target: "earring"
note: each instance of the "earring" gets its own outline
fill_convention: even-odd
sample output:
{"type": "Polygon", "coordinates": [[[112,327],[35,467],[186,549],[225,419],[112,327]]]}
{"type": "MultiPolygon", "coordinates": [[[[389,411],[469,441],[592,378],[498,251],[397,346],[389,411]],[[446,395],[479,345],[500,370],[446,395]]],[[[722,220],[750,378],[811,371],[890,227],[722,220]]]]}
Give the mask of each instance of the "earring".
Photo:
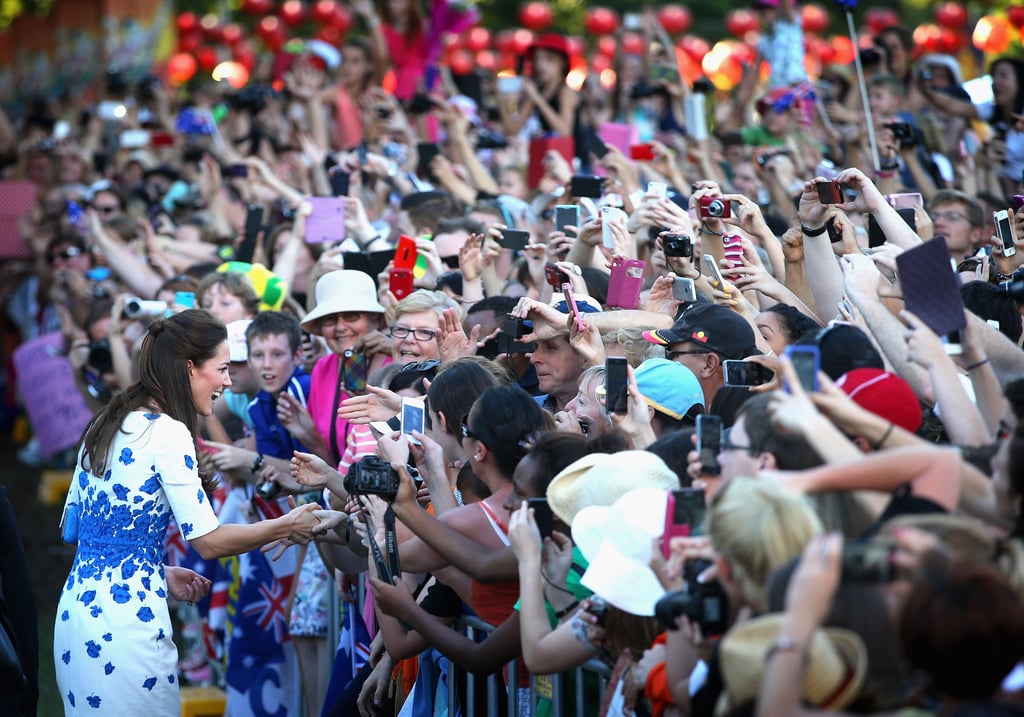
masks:
{"type": "Polygon", "coordinates": [[[482,458],[481,457],[480,453],[476,453],[474,456],[474,459],[478,461],[482,458]]]}

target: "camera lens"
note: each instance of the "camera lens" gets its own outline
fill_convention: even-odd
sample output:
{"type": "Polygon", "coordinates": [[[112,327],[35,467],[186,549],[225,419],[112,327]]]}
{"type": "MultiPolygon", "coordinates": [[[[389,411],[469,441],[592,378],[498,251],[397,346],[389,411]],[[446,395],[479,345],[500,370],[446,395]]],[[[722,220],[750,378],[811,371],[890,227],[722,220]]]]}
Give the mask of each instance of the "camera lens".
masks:
{"type": "Polygon", "coordinates": [[[104,338],[90,343],[87,364],[101,374],[113,371],[112,356],[108,339],[104,338]]]}
{"type": "Polygon", "coordinates": [[[707,204],[707,212],[710,216],[718,218],[722,217],[724,214],[725,206],[723,201],[719,199],[715,199],[707,204]]]}

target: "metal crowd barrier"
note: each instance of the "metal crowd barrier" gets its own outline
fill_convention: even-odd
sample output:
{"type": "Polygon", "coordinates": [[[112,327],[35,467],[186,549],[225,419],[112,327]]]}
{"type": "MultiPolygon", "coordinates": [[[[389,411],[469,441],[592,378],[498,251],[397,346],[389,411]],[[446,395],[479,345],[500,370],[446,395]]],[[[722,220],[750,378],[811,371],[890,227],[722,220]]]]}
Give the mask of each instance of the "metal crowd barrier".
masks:
{"type": "MultiPolygon", "coordinates": [[[[500,681],[497,673],[483,678],[462,670],[449,659],[448,690],[448,699],[450,707],[457,702],[457,673],[464,672],[466,677],[466,702],[462,706],[462,714],[466,717],[485,717],[475,715],[476,690],[481,682],[485,681],[487,712],[488,716],[498,714],[498,699],[507,699],[508,717],[520,716],[520,690],[518,686],[518,659],[508,663],[508,688],[500,681]]],[[[551,717],[569,717],[563,714],[562,703],[563,684],[566,674],[574,674],[575,696],[575,706],[574,715],[597,714],[606,689],[611,670],[595,658],[567,673],[551,675],[552,692],[551,701],[552,706],[551,717]],[[585,705],[584,676],[586,672],[597,676],[599,687],[596,705],[585,705]]],[[[453,626],[475,642],[479,634],[493,633],[494,627],[472,616],[461,616],[453,626]]],[[[529,715],[535,715],[538,702],[537,677],[532,674],[528,693],[529,715]]]]}

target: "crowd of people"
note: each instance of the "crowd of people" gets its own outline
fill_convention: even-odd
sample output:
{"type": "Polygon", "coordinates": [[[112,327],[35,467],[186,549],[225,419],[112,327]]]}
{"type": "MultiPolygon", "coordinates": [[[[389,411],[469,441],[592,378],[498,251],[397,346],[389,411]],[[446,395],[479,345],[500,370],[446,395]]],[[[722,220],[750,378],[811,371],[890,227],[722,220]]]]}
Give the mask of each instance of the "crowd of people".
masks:
{"type": "MultiPolygon", "coordinates": [[[[895,25],[862,50],[868,108],[850,66],[827,66],[813,85],[791,62],[800,33],[790,0],[758,0],[773,81],[762,86],[756,61],[732,94],[680,80],[669,39],[644,15],[647,55],[618,57],[614,88],[591,76],[573,90],[566,38],[538,37],[514,79],[479,71],[457,78],[430,63],[428,21],[408,2],[356,3],[367,38],[290,45],[240,90],[198,79],[180,91],[110,70],[93,107],[78,96],[34,103],[16,120],[0,113],[2,177],[34,183],[38,198],[17,224],[32,258],[3,261],[6,327],[25,343],[58,331],[81,398],[95,415],[71,456],[22,451],[24,461],[74,464],[61,532],[78,549],[56,613],[53,657],[66,714],[177,714],[180,683],[220,682],[231,714],[319,715],[553,714],[641,715],[923,714],[949,716],[1024,714],[1024,271],[1024,134],[1024,60],[1004,56],[991,63],[992,101],[975,105],[951,56],[914,57],[911,33],[895,25]],[[202,638],[182,657],[173,642],[184,615],[201,621],[202,638]],[[494,627],[473,639],[457,628],[466,615],[494,627]],[[501,698],[488,704],[486,692],[465,675],[492,676],[501,698]],[[607,690],[573,668],[601,663],[607,690]],[[583,682],[551,691],[551,674],[583,682]],[[344,623],[338,645],[327,643],[333,619],[344,623]],[[399,74],[390,94],[380,84],[388,69],[399,74]]],[[[21,710],[33,715],[36,689],[28,679],[21,710]]]]}

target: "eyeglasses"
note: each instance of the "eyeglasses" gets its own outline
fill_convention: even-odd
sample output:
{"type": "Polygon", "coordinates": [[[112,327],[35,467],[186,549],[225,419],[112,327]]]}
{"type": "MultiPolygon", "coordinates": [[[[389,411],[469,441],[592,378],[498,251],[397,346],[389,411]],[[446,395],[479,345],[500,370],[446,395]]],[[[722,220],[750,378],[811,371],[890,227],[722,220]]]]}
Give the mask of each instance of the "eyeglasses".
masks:
{"type": "Polygon", "coordinates": [[[705,355],[713,352],[705,351],[666,351],[665,356],[668,360],[674,360],[675,356],[692,355],[705,355]]]}
{"type": "Polygon", "coordinates": [[[404,365],[399,371],[399,373],[413,372],[424,373],[428,373],[436,370],[441,365],[441,361],[435,359],[433,360],[428,360],[415,362],[404,365]]]}
{"type": "Polygon", "coordinates": [[[760,455],[763,451],[750,445],[744,445],[736,444],[731,442],[731,428],[726,428],[722,434],[722,440],[720,446],[720,452],[735,450],[741,450],[746,452],[752,456],[760,455]]]}
{"type": "Polygon", "coordinates": [[[59,259],[70,259],[82,255],[82,250],[74,246],[70,246],[59,252],[48,255],[47,259],[49,264],[53,264],[59,259]]]}
{"type": "Polygon", "coordinates": [[[401,339],[407,338],[410,334],[418,341],[433,341],[439,332],[434,330],[419,328],[413,329],[399,325],[389,328],[389,334],[392,338],[401,339]]]}
{"type": "Polygon", "coordinates": [[[962,212],[956,211],[940,212],[942,211],[934,211],[929,213],[932,221],[945,220],[952,222],[962,221],[967,219],[966,215],[962,212]]]}
{"type": "Polygon", "coordinates": [[[466,438],[477,440],[483,442],[468,426],[468,414],[463,416],[460,422],[460,433],[463,439],[468,439],[466,438]]]}
{"type": "Polygon", "coordinates": [[[364,312],[341,312],[327,316],[321,319],[321,328],[330,328],[336,326],[339,320],[344,323],[354,323],[359,321],[364,316],[364,312]]]}

